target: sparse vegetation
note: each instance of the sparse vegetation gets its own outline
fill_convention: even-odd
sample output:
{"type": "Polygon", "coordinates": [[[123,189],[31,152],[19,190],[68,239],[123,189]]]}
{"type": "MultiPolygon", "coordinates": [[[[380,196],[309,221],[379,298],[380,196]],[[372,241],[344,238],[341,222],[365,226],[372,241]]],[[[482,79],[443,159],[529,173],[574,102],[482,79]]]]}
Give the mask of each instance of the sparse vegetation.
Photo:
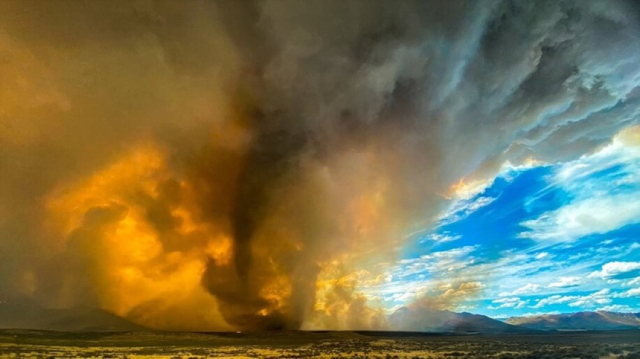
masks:
{"type": "Polygon", "coordinates": [[[546,358],[625,359],[640,358],[640,331],[563,333],[549,333],[525,335],[421,335],[398,337],[392,335],[388,337],[363,333],[338,332],[332,333],[307,333],[295,332],[275,335],[263,334],[250,334],[239,337],[231,337],[224,334],[166,333],[66,333],[23,331],[0,331],[0,358],[31,358],[35,359],[72,358],[113,358],[141,359],[148,358],[171,359],[246,358],[310,358],[337,359],[354,358],[399,359],[480,358],[515,359],[546,358]]]}

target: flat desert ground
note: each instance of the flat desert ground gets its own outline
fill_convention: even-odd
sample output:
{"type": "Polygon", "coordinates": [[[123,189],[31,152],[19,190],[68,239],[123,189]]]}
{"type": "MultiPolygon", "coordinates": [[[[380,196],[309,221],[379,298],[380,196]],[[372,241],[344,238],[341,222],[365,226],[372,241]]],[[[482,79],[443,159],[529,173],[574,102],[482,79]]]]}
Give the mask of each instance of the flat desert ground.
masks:
{"type": "Polygon", "coordinates": [[[482,335],[476,334],[455,335],[446,334],[377,332],[304,332],[300,331],[264,333],[180,333],[154,332],[80,333],[21,330],[0,330],[0,358],[165,358],[169,359],[192,358],[640,358],[640,330],[591,332],[550,332],[527,334],[482,335]]]}

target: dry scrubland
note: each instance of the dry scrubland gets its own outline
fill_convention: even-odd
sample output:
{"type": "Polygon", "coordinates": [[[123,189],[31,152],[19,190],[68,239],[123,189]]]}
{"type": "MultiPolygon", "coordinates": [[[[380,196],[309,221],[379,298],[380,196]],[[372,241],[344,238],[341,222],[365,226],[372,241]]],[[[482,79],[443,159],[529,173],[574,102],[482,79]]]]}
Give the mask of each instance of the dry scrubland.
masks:
{"type": "Polygon", "coordinates": [[[592,332],[566,332],[556,333],[497,335],[450,335],[397,333],[333,332],[225,333],[65,333],[55,332],[6,330],[0,332],[0,358],[165,358],[169,359],[188,358],[640,358],[640,331],[592,332]]]}

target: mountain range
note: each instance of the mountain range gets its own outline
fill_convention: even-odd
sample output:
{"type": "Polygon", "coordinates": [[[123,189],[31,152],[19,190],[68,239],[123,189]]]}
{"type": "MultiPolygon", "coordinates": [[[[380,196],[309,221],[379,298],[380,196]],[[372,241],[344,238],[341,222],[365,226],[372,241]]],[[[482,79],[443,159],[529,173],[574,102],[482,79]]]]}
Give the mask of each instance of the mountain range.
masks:
{"type": "Polygon", "coordinates": [[[61,331],[78,332],[101,332],[144,331],[148,329],[102,309],[85,307],[80,307],[64,309],[52,309],[44,308],[31,300],[24,300],[15,302],[0,302],[0,329],[27,329],[61,331]]]}
{"type": "Polygon", "coordinates": [[[389,325],[392,330],[405,331],[428,332],[469,333],[489,333],[493,334],[504,333],[519,333],[532,331],[530,329],[507,323],[482,315],[467,313],[459,313],[443,310],[434,310],[421,308],[420,310],[416,310],[406,307],[401,307],[389,316],[389,325]]]}
{"type": "MultiPolygon", "coordinates": [[[[498,320],[482,315],[463,312],[459,313],[449,311],[424,308],[416,309],[401,307],[388,316],[389,329],[394,331],[472,334],[472,333],[493,334],[521,333],[556,330],[611,330],[640,329],[640,313],[621,313],[600,311],[596,312],[583,312],[564,314],[552,314],[509,318],[503,321],[498,320]]],[[[62,309],[51,309],[45,308],[32,301],[26,300],[17,302],[0,302],[0,329],[30,329],[75,332],[117,332],[148,331],[149,329],[102,309],[85,307],[62,309]]]]}
{"type": "Polygon", "coordinates": [[[633,329],[640,329],[640,313],[622,313],[603,311],[595,312],[583,312],[564,314],[552,314],[510,318],[504,321],[509,324],[531,329],[544,330],[610,330],[633,329]]]}

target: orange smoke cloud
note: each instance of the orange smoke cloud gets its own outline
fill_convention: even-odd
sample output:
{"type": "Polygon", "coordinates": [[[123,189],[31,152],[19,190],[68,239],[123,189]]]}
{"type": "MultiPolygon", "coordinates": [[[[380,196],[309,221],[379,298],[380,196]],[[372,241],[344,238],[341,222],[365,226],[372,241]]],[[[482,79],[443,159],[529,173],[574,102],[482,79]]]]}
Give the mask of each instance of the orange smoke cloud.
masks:
{"type": "Polygon", "coordinates": [[[372,275],[367,270],[360,270],[343,275],[339,275],[344,272],[346,267],[338,261],[334,261],[325,265],[319,275],[316,285],[316,301],[313,310],[303,328],[312,330],[314,329],[331,328],[342,330],[362,329],[367,330],[381,330],[387,327],[386,315],[380,303],[371,303],[366,296],[357,291],[357,286],[362,283],[364,278],[372,275]]]}
{"type": "MultiPolygon", "coordinates": [[[[144,204],[160,200],[162,185],[173,179],[164,155],[154,147],[147,145],[132,150],[114,163],[81,183],[58,191],[47,200],[47,207],[51,213],[50,226],[57,228],[64,242],[60,244],[68,257],[65,281],[62,285],[58,306],[81,305],[85,299],[78,291],[85,291],[94,297],[99,306],[124,317],[132,317],[142,324],[163,328],[211,329],[211,326],[224,328],[225,324],[217,312],[215,300],[201,287],[200,282],[208,255],[223,262],[231,257],[231,242],[221,231],[196,221],[180,199],[170,204],[170,220],[175,221],[175,233],[164,233],[149,221],[149,208],[144,204]],[[189,310],[192,314],[186,318],[159,313],[157,318],[140,310],[151,303],[157,308],[188,307],[196,299],[199,305],[189,310]]],[[[177,183],[179,196],[189,192],[184,184],[177,183]]]]}
{"type": "Polygon", "coordinates": [[[242,328],[296,328],[307,322],[306,327],[327,328],[382,328],[384,324],[383,311],[369,308],[365,297],[354,291],[359,278],[346,279],[338,274],[353,270],[357,264],[375,260],[379,257],[360,254],[392,237],[384,202],[386,186],[382,180],[371,181],[371,185],[346,190],[333,184],[338,176],[347,175],[356,186],[361,179],[378,177],[373,171],[371,156],[356,155],[345,163],[341,160],[332,166],[333,176],[327,178],[327,167],[310,163],[294,189],[285,183],[273,193],[279,200],[259,223],[254,232],[250,246],[252,261],[247,266],[246,278],[241,278],[236,271],[236,246],[230,225],[233,214],[233,191],[237,191],[232,168],[241,168],[243,157],[241,149],[233,148],[230,153],[226,145],[209,147],[209,152],[195,159],[194,166],[171,168],[169,156],[158,145],[148,142],[125,152],[111,164],[76,183],[63,183],[47,197],[47,228],[58,237],[57,249],[64,260],[63,274],[52,305],[73,306],[89,302],[142,324],[159,328],[209,329],[242,328]],[[233,161],[234,166],[224,166],[225,172],[203,179],[202,161],[233,161]],[[358,164],[357,172],[342,166],[358,164]],[[340,206],[339,197],[346,198],[347,206],[340,206]],[[330,241],[321,240],[332,236],[336,239],[330,241]],[[334,221],[334,213],[343,220],[334,221]],[[198,305],[188,310],[195,300],[198,305]]]}

